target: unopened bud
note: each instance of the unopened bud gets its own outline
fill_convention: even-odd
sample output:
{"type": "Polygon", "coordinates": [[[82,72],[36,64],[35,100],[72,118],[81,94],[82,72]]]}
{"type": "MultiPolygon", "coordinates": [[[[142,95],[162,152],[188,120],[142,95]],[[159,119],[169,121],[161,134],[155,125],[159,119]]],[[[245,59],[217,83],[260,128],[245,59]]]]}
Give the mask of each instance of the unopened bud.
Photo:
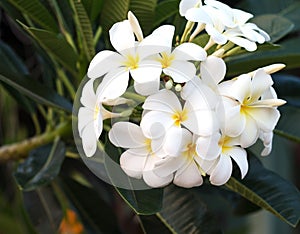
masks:
{"type": "Polygon", "coordinates": [[[169,90],[173,87],[173,81],[171,79],[169,80],[165,83],[165,88],[169,90]]]}
{"type": "Polygon", "coordinates": [[[178,93],[179,92],[183,89],[182,88],[181,84],[177,84],[175,87],[175,89],[178,93]]]}

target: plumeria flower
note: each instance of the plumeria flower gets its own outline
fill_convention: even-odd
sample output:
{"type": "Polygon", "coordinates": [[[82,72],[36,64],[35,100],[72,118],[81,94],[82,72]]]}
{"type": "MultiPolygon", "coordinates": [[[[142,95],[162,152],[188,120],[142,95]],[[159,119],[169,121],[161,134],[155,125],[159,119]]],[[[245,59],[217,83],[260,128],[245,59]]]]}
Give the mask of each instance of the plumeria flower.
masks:
{"type": "Polygon", "coordinates": [[[182,137],[181,141],[179,145],[174,145],[174,148],[176,148],[176,152],[170,152],[171,154],[174,153],[173,157],[168,157],[164,160],[157,162],[153,170],[155,174],[161,177],[165,177],[174,174],[173,184],[183,187],[188,188],[199,186],[204,182],[202,176],[205,176],[205,170],[210,169],[214,165],[214,161],[206,162],[197,155],[196,148],[196,142],[197,136],[191,134],[188,130],[184,129],[182,131],[182,137]],[[204,168],[201,168],[203,164],[204,168]]]}
{"type": "Polygon", "coordinates": [[[145,137],[139,126],[135,124],[128,122],[118,122],[114,124],[109,132],[109,139],[115,146],[124,148],[128,149],[120,156],[120,165],[123,170],[128,176],[133,177],[139,179],[143,178],[148,185],[152,187],[159,187],[164,186],[170,183],[174,179],[172,174],[165,176],[157,176],[153,171],[154,165],[159,162],[163,160],[161,157],[157,157],[151,147],[152,141],[151,139],[145,137]]]}
{"type": "Polygon", "coordinates": [[[192,132],[199,135],[210,135],[217,131],[219,126],[214,112],[211,108],[205,96],[198,92],[197,94],[188,96],[183,107],[175,93],[169,90],[163,89],[157,93],[148,97],[144,102],[143,107],[146,112],[142,118],[140,125],[146,137],[153,139],[162,138],[165,140],[161,145],[166,152],[170,152],[175,149],[174,145],[179,145],[182,138],[182,127],[184,126],[192,132]]]}
{"type": "MultiPolygon", "coordinates": [[[[82,94],[80,100],[80,101],[83,106],[79,108],[78,115],[78,129],[79,135],[82,140],[82,144],[84,152],[87,157],[91,157],[95,154],[97,147],[98,138],[100,137],[103,127],[103,120],[110,118],[116,117],[120,117],[120,114],[107,111],[102,105],[103,101],[101,94],[101,87],[98,91],[99,95],[96,95],[93,84],[94,84],[94,80],[89,80],[84,86],[82,90],[82,94]]],[[[113,104],[114,103],[118,102],[119,105],[127,101],[124,99],[120,100],[114,100],[113,104]]],[[[112,103],[112,99],[111,101],[110,105],[112,103]]]]}
{"type": "Polygon", "coordinates": [[[88,77],[94,79],[105,75],[102,81],[109,91],[106,98],[113,99],[122,95],[125,91],[128,85],[129,77],[129,73],[135,81],[135,88],[137,92],[143,95],[148,95],[156,92],[159,88],[159,81],[161,73],[161,64],[157,61],[152,59],[148,59],[149,56],[162,52],[167,49],[170,43],[171,43],[174,31],[174,26],[166,25],[160,27],[147,37],[143,38],[142,32],[136,19],[131,12],[129,15],[129,20],[125,20],[121,22],[115,23],[109,31],[110,40],[112,45],[116,50],[117,52],[106,50],[99,52],[93,59],[90,64],[88,71],[88,77]],[[134,35],[141,41],[137,42],[134,35]]]}
{"type": "Polygon", "coordinates": [[[214,164],[207,172],[210,176],[210,182],[214,185],[223,185],[228,181],[231,176],[232,172],[232,159],[236,162],[240,170],[241,174],[241,178],[244,178],[247,173],[248,169],[248,165],[247,156],[246,150],[240,147],[238,138],[232,138],[220,133],[216,133],[213,137],[204,137],[200,136],[197,140],[196,145],[196,151],[199,156],[203,159],[208,159],[207,154],[207,146],[213,147],[213,153],[216,155],[210,157],[214,159],[214,164]]]}
{"type": "Polygon", "coordinates": [[[278,121],[280,114],[277,107],[286,103],[284,100],[278,99],[273,96],[267,95],[272,89],[273,82],[271,77],[262,67],[254,72],[252,77],[250,74],[244,74],[233,80],[224,82],[219,85],[219,90],[222,95],[222,105],[220,109],[224,108],[224,119],[221,124],[228,135],[232,137],[240,137],[241,145],[244,149],[255,143],[259,136],[260,131],[267,132],[267,133],[273,131],[278,121]]]}

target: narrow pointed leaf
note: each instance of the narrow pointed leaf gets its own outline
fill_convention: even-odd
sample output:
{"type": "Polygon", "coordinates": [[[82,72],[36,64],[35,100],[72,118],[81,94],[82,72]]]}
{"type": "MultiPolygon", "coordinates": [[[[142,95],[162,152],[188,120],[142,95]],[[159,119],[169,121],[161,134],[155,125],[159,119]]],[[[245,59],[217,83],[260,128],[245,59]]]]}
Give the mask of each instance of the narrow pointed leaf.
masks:
{"type": "Polygon", "coordinates": [[[25,14],[31,19],[38,24],[44,29],[54,32],[58,32],[58,29],[56,21],[54,19],[47,8],[38,0],[9,0],[9,2],[15,6],[17,8],[23,13],[25,14]]]}
{"type": "Polygon", "coordinates": [[[276,216],[285,222],[294,227],[296,227],[300,219],[300,193],[298,189],[292,184],[273,172],[264,168],[260,161],[254,156],[251,156],[249,159],[250,169],[246,177],[242,180],[232,177],[226,184],[227,187],[233,191],[238,193],[255,204],[269,211],[276,216]]]}
{"type": "Polygon", "coordinates": [[[33,190],[40,186],[45,185],[52,181],[58,174],[65,155],[65,144],[57,139],[53,145],[49,145],[43,146],[32,151],[29,156],[24,162],[19,165],[14,175],[17,181],[19,186],[22,190],[27,191],[33,190]]]}
{"type": "Polygon", "coordinates": [[[74,12],[74,17],[76,24],[77,32],[80,36],[84,54],[86,55],[87,60],[91,60],[95,53],[93,41],[93,33],[91,24],[89,18],[83,5],[80,1],[74,0],[70,0],[70,2],[74,12]]]}

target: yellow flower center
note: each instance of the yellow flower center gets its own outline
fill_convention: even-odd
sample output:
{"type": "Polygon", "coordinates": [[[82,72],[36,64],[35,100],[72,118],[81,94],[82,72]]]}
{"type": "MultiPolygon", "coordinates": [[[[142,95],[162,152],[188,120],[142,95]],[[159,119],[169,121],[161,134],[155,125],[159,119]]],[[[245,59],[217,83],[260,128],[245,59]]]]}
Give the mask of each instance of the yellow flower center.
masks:
{"type": "Polygon", "coordinates": [[[146,147],[148,152],[151,154],[153,153],[152,150],[151,143],[151,139],[146,139],[145,142],[146,147]]]}
{"type": "Polygon", "coordinates": [[[228,146],[228,142],[230,138],[227,136],[222,136],[218,143],[219,145],[222,149],[222,153],[226,153],[228,150],[232,148],[233,147],[228,146]]]}
{"type": "Polygon", "coordinates": [[[192,160],[194,156],[196,153],[195,148],[196,150],[196,145],[192,143],[191,143],[187,145],[186,151],[182,152],[184,153],[182,154],[190,160],[192,160]]]}
{"type": "Polygon", "coordinates": [[[177,111],[172,115],[172,119],[174,120],[174,125],[178,127],[182,124],[181,123],[187,119],[187,112],[185,109],[181,111],[177,111]]]}
{"type": "Polygon", "coordinates": [[[132,70],[138,68],[139,63],[140,59],[138,55],[136,54],[137,55],[132,55],[130,54],[126,56],[126,59],[123,64],[124,64],[124,65],[128,70],[132,70]]]}
{"type": "Polygon", "coordinates": [[[158,60],[162,65],[162,67],[163,69],[169,67],[174,59],[175,59],[175,56],[173,54],[169,54],[165,52],[162,52],[161,54],[161,58],[158,59],[158,60]]]}
{"type": "Polygon", "coordinates": [[[95,121],[97,119],[100,112],[100,107],[97,105],[96,104],[94,111],[94,116],[93,117],[95,121]]]}

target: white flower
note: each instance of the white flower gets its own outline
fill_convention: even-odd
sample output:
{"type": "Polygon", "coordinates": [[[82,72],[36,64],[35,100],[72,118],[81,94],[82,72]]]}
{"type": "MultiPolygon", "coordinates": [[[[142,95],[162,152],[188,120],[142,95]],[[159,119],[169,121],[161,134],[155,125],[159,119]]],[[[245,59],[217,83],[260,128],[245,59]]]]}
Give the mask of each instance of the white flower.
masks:
{"type": "Polygon", "coordinates": [[[81,138],[84,152],[87,157],[90,157],[94,155],[96,151],[98,138],[100,137],[103,127],[103,120],[114,117],[119,115],[115,113],[112,113],[103,108],[102,103],[102,99],[101,95],[96,95],[93,85],[94,81],[90,79],[84,86],[82,90],[82,94],[80,99],[80,103],[84,106],[79,108],[78,115],[78,131],[81,138]]]}
{"type": "Polygon", "coordinates": [[[182,83],[186,82],[190,80],[195,76],[196,72],[196,68],[194,64],[188,61],[190,60],[195,61],[202,61],[206,59],[206,51],[201,47],[193,43],[183,43],[175,48],[172,52],[172,45],[170,44],[169,48],[165,51],[161,53],[158,58],[158,61],[161,63],[164,74],[171,76],[173,80],[177,83],[182,83]]]}
{"type": "Polygon", "coordinates": [[[151,139],[145,137],[139,126],[129,122],[116,122],[112,127],[109,133],[109,139],[115,146],[124,148],[128,149],[121,155],[120,160],[120,165],[123,170],[128,176],[133,177],[139,179],[143,178],[148,185],[152,187],[159,187],[164,186],[170,183],[173,178],[172,174],[163,177],[158,176],[152,171],[154,167],[155,163],[164,160],[161,158],[156,156],[151,147],[152,141],[151,139]]]}
{"type": "MultiPolygon", "coordinates": [[[[270,96],[269,92],[275,92],[271,87],[273,83],[271,76],[262,68],[257,70],[253,73],[253,77],[249,74],[244,74],[233,80],[224,82],[219,85],[219,90],[222,95],[222,105],[220,109],[224,108],[224,117],[221,122],[222,127],[226,134],[232,137],[236,137],[239,136],[241,145],[244,148],[248,147],[257,141],[260,131],[267,132],[272,132],[278,121],[280,114],[276,107],[285,104],[285,100],[277,99],[274,95],[270,96]]],[[[223,110],[219,114],[220,116],[223,110]]]]}
{"type": "Polygon", "coordinates": [[[174,178],[173,182],[174,184],[182,187],[189,188],[197,186],[200,186],[203,182],[202,176],[204,176],[205,172],[201,165],[205,165],[205,168],[210,168],[214,162],[206,162],[198,156],[195,150],[196,146],[195,142],[197,138],[193,135],[186,129],[182,129],[182,137],[181,141],[179,145],[174,145],[177,151],[172,155],[176,157],[168,157],[164,160],[157,162],[153,170],[155,174],[161,177],[165,177],[174,174],[174,178]]]}
{"type": "Polygon", "coordinates": [[[161,71],[161,64],[157,61],[149,59],[147,58],[150,56],[166,50],[171,42],[174,31],[174,26],[168,25],[161,26],[146,38],[142,39],[142,34],[138,22],[131,12],[129,15],[129,20],[124,20],[113,25],[109,32],[110,39],[111,43],[117,52],[105,50],[98,53],[91,62],[88,71],[88,77],[94,79],[105,75],[102,81],[109,91],[106,98],[113,99],[122,95],[127,88],[130,74],[135,81],[135,88],[137,92],[143,95],[148,95],[157,92],[159,88],[159,82],[161,71]],[[135,41],[134,32],[139,40],[142,41],[138,42],[135,41]]]}
{"type": "Polygon", "coordinates": [[[203,154],[207,154],[206,146],[214,147],[214,151],[216,155],[211,158],[215,158],[214,164],[207,172],[210,176],[210,182],[215,185],[223,185],[228,181],[231,176],[232,172],[232,158],[236,162],[241,172],[241,179],[247,174],[248,168],[247,154],[245,150],[239,146],[238,138],[231,138],[225,135],[221,135],[219,132],[215,136],[211,137],[201,137],[201,136],[197,139],[196,146],[196,150],[199,156],[204,159],[208,158],[203,154]]]}
{"type": "Polygon", "coordinates": [[[199,135],[210,135],[218,129],[218,123],[215,116],[215,112],[211,110],[211,108],[205,97],[200,93],[188,96],[182,109],[182,106],[177,96],[170,90],[163,89],[157,93],[148,97],[144,102],[143,107],[146,111],[141,121],[141,127],[146,137],[153,139],[164,137],[165,142],[163,143],[163,147],[168,153],[175,149],[173,145],[179,145],[182,137],[182,126],[186,127],[192,132],[199,135]]]}

